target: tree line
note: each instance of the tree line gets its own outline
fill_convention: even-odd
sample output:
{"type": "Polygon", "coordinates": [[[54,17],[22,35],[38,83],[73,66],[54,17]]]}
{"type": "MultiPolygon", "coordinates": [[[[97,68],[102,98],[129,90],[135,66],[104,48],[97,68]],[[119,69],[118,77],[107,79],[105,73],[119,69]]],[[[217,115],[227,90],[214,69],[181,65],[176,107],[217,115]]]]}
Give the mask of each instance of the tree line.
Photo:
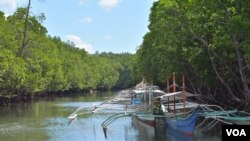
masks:
{"type": "Polygon", "coordinates": [[[144,77],[149,81],[156,83],[163,84],[172,76],[172,72],[176,72],[176,74],[185,74],[187,81],[187,87],[194,93],[205,95],[218,101],[222,101],[243,103],[250,99],[250,92],[249,88],[250,80],[250,2],[246,1],[228,0],[223,1],[213,0],[160,0],[153,3],[149,17],[150,23],[148,27],[150,31],[144,35],[143,41],[136,54],[136,60],[139,72],[142,72],[144,77]]]}
{"type": "Polygon", "coordinates": [[[27,95],[31,95],[32,96],[40,93],[77,90],[78,91],[85,90],[106,89],[110,89],[114,88],[119,89],[130,87],[135,84],[135,78],[133,73],[134,55],[129,53],[122,53],[118,54],[105,52],[92,54],[87,53],[84,49],[80,49],[75,46],[75,44],[69,41],[62,41],[58,36],[52,37],[47,33],[47,29],[42,25],[42,21],[46,19],[44,14],[37,16],[27,14],[27,8],[18,8],[13,14],[5,18],[5,13],[0,11],[0,91],[0,97],[10,98],[27,95]]]}
{"type": "MultiPolygon", "coordinates": [[[[6,97],[14,97],[19,95],[28,94],[32,95],[41,92],[49,92],[79,90],[102,89],[109,89],[113,88],[120,89],[127,88],[133,86],[142,78],[151,83],[165,87],[166,81],[171,78],[173,72],[176,72],[177,76],[184,74],[187,80],[186,85],[189,91],[197,94],[201,94],[212,99],[229,103],[246,103],[250,98],[250,92],[249,88],[250,78],[250,2],[244,1],[228,0],[224,1],[210,0],[190,0],[186,1],[180,0],[159,0],[154,2],[149,17],[149,32],[144,35],[142,43],[135,54],[124,53],[118,54],[102,52],[102,53],[89,54],[83,49],[76,48],[75,43],[62,41],[59,37],[52,37],[47,33],[47,29],[42,25],[42,21],[46,19],[45,15],[34,16],[27,14],[27,8],[18,8],[14,14],[5,18],[3,11],[0,14],[0,95],[6,97]]],[[[176,84],[182,84],[181,79],[179,77],[176,84]]]]}

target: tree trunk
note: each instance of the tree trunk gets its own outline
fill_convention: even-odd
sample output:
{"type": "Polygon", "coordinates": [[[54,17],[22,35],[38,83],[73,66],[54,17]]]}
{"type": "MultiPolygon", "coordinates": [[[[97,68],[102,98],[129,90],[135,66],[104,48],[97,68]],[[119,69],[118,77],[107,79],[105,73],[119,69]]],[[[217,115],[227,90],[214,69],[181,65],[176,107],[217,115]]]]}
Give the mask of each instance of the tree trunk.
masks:
{"type": "Polygon", "coordinates": [[[24,29],[23,34],[23,38],[22,43],[19,50],[19,55],[22,56],[23,56],[23,52],[27,45],[29,41],[27,38],[28,23],[29,13],[30,8],[31,0],[28,1],[27,11],[25,17],[24,29]]]}
{"type": "Polygon", "coordinates": [[[210,57],[212,67],[218,79],[219,79],[223,86],[225,86],[228,92],[232,99],[238,102],[241,101],[238,97],[235,96],[233,92],[229,86],[224,80],[219,73],[212,58],[212,56],[211,52],[207,43],[204,39],[198,38],[198,39],[204,46],[207,50],[208,51],[209,59],[210,57]]]}
{"type": "Polygon", "coordinates": [[[240,46],[235,33],[234,35],[233,33],[233,43],[236,50],[237,59],[239,68],[239,71],[243,87],[243,91],[244,91],[243,93],[245,98],[248,99],[250,98],[250,91],[248,85],[246,76],[245,72],[243,68],[243,59],[242,54],[239,47],[240,46]]]}

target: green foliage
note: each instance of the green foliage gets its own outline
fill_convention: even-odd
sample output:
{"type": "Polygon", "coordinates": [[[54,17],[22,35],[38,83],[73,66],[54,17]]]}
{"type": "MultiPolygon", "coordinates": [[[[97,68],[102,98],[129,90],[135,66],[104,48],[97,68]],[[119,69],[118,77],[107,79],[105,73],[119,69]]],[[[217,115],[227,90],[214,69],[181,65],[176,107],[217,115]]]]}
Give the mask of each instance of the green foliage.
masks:
{"type": "Polygon", "coordinates": [[[7,94],[12,96],[17,94],[24,89],[25,89],[26,77],[27,71],[25,62],[20,58],[16,57],[15,58],[15,54],[8,50],[2,48],[1,50],[0,57],[0,88],[4,93],[2,94],[7,94]]]}
{"type": "Polygon", "coordinates": [[[22,42],[22,35],[26,11],[25,8],[18,8],[14,14],[6,18],[4,17],[4,13],[0,11],[0,90],[0,96],[10,97],[25,94],[34,94],[38,92],[74,90],[95,89],[100,88],[104,89],[119,88],[125,88],[134,85],[133,72],[133,61],[134,55],[126,53],[122,54],[105,53],[89,55],[84,49],[77,49],[74,44],[70,42],[64,42],[58,37],[52,37],[47,34],[47,29],[42,25],[40,20],[47,19],[43,14],[39,17],[29,16],[27,32],[29,42],[27,44],[22,56],[16,55],[22,42]]]}
{"type": "Polygon", "coordinates": [[[144,36],[143,42],[136,54],[136,63],[138,67],[138,71],[142,73],[144,78],[155,83],[161,84],[165,83],[165,80],[171,77],[171,72],[184,73],[188,78],[188,87],[192,87],[193,92],[206,93],[230,93],[237,97],[243,98],[246,93],[250,81],[249,74],[249,57],[250,17],[249,11],[250,2],[244,1],[233,1],[229,0],[225,1],[208,0],[210,1],[192,0],[185,1],[181,0],[160,0],[153,3],[149,19],[150,23],[148,27],[150,31],[144,36]],[[238,52],[235,51],[239,48],[238,52]]]}
{"type": "Polygon", "coordinates": [[[135,85],[134,66],[134,55],[127,53],[117,54],[111,53],[107,53],[103,52],[103,53],[94,55],[99,59],[99,63],[98,63],[101,71],[100,74],[102,74],[102,76],[101,80],[98,85],[99,87],[103,87],[110,88],[112,87],[116,89],[121,89],[130,87],[135,85]],[[106,75],[103,76],[103,73],[104,74],[106,75]]]}

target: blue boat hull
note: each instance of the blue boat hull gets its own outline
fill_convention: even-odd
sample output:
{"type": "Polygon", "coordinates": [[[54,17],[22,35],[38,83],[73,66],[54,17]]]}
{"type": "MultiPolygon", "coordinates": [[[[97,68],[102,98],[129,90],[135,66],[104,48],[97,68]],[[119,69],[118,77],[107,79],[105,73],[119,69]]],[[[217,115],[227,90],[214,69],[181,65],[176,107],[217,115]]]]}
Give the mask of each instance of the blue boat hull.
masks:
{"type": "Polygon", "coordinates": [[[174,118],[176,119],[168,118],[166,120],[166,130],[174,130],[182,133],[186,135],[192,136],[195,126],[198,115],[198,112],[196,111],[195,110],[192,114],[185,118],[174,118]]]}
{"type": "Polygon", "coordinates": [[[195,128],[196,121],[198,116],[198,112],[196,111],[195,111],[189,115],[181,115],[186,117],[182,118],[181,118],[177,116],[174,118],[170,118],[154,117],[154,115],[150,114],[142,114],[138,113],[136,114],[134,119],[144,124],[145,126],[146,124],[148,128],[152,128],[152,130],[153,132],[158,125],[156,124],[159,123],[159,120],[163,121],[164,130],[163,128],[162,130],[163,132],[167,132],[172,131],[180,133],[185,135],[192,136],[193,132],[195,128]]]}

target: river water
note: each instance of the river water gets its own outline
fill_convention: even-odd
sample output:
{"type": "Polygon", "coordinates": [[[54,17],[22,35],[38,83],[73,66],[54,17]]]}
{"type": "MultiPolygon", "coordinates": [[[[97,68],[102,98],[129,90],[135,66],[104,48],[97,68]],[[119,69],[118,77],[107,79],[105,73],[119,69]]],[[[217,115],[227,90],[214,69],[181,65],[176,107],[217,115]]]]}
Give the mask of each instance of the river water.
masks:
{"type": "Polygon", "coordinates": [[[67,117],[79,107],[92,106],[97,104],[115,94],[114,92],[107,92],[105,93],[99,93],[88,95],[82,95],[71,97],[64,97],[40,100],[36,102],[23,104],[19,104],[6,108],[0,108],[0,141],[159,141],[157,140],[166,141],[220,141],[221,139],[220,135],[215,135],[211,133],[201,134],[197,131],[193,137],[187,137],[169,133],[163,138],[159,139],[154,137],[134,126],[131,122],[131,117],[123,117],[114,122],[108,127],[107,134],[107,138],[105,138],[101,124],[107,118],[113,114],[111,112],[99,113],[95,114],[81,115],[71,122],[67,117]]]}

